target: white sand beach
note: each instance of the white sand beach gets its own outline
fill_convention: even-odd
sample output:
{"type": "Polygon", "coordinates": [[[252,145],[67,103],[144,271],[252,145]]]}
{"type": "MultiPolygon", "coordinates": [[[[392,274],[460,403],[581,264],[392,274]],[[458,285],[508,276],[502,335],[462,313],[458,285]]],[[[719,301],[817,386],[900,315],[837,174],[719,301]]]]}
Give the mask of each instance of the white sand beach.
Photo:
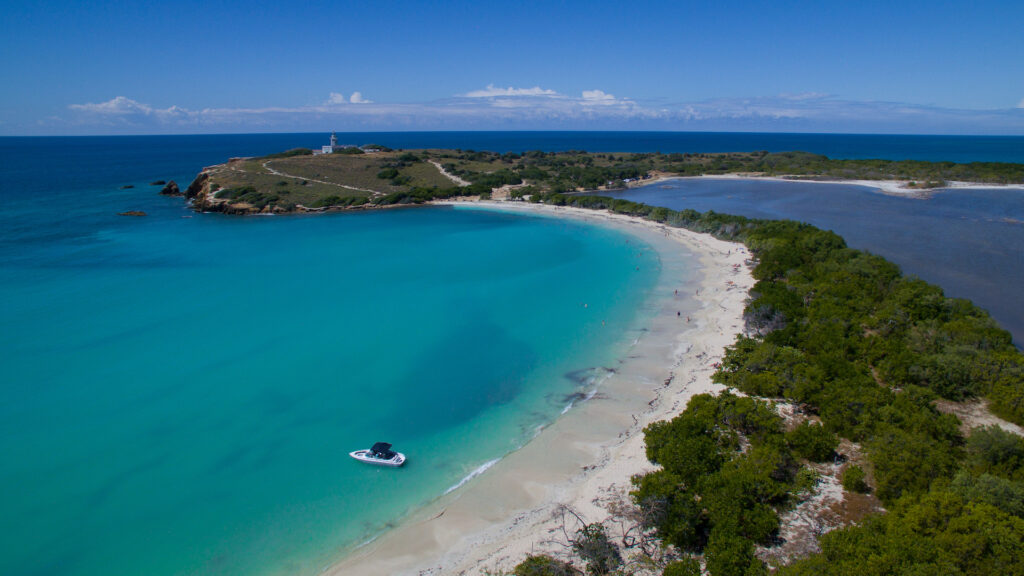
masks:
{"type": "Polygon", "coordinates": [[[606,519],[606,503],[622,498],[629,490],[631,476],[653,469],[644,454],[642,429],[651,422],[670,418],[683,410],[691,396],[720,388],[709,379],[723,352],[741,330],[743,306],[753,282],[747,261],[749,254],[743,245],[622,215],[572,208],[508,202],[461,203],[457,205],[579,219],[624,230],[657,248],[662,264],[662,274],[646,328],[591,399],[577,404],[518,451],[513,452],[476,477],[425,507],[379,538],[359,548],[325,571],[330,575],[441,574],[471,574],[511,569],[529,553],[564,553],[562,529],[565,506],[590,523],[606,519]]]}
{"type": "Polygon", "coordinates": [[[1017,190],[1024,189],[1024,185],[1014,184],[994,184],[954,181],[946,181],[942,187],[933,189],[911,188],[910,181],[902,180],[822,180],[806,178],[742,175],[725,174],[724,175],[684,176],[666,176],[655,180],[643,181],[640,185],[646,185],[667,180],[682,179],[710,179],[764,181],[776,181],[792,183],[834,184],[860,186],[874,189],[884,194],[920,198],[926,198],[937,192],[946,189],[1010,189],[1017,190]]]}

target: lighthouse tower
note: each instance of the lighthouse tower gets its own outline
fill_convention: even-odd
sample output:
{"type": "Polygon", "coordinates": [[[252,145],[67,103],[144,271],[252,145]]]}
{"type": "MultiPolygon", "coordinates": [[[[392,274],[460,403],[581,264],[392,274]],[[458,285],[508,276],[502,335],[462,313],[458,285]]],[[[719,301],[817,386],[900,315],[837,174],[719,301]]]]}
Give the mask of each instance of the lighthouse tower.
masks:
{"type": "Polygon", "coordinates": [[[330,141],[330,145],[322,146],[321,154],[330,154],[334,152],[338,148],[336,134],[332,130],[330,141]]]}

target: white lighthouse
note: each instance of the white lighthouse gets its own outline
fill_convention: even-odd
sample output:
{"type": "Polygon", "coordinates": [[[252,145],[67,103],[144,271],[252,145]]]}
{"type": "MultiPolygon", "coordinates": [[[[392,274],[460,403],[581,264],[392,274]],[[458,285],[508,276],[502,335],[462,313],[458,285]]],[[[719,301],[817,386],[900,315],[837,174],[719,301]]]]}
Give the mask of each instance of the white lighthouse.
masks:
{"type": "Polygon", "coordinates": [[[337,143],[337,138],[335,132],[332,131],[330,139],[330,144],[322,147],[321,154],[330,154],[334,152],[334,150],[340,148],[337,143]]]}

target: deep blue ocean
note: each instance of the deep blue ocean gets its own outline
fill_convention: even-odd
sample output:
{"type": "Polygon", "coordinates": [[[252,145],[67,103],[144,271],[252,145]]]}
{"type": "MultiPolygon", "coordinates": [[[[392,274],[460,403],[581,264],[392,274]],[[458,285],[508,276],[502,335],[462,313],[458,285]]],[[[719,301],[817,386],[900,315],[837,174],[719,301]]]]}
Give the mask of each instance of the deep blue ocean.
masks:
{"type": "MultiPolygon", "coordinates": [[[[151,181],[175,179],[183,188],[202,167],[240,157],[324,144],[326,133],[199,136],[0,138],[0,466],[0,575],[175,574],[315,574],[347,548],[375,535],[487,463],[520,446],[562,411],[572,395],[594,385],[590,370],[623,353],[648,312],[644,308],[661,270],[657,254],[631,236],[581,223],[484,211],[424,208],[316,216],[238,217],[192,213],[179,199],[159,197],[151,181]],[[411,455],[408,467],[390,472],[358,465],[345,453],[380,439],[411,455]],[[145,218],[118,216],[125,210],[144,210],[145,218]]],[[[376,133],[339,135],[342,142],[505,151],[556,150],[697,152],[801,149],[837,157],[1024,162],[1024,138],[745,134],[512,132],[508,133],[376,133]]],[[[994,229],[968,225],[1006,213],[1021,228],[1017,205],[994,193],[942,206],[948,220],[918,220],[892,248],[912,256],[899,264],[912,271],[916,257],[899,244],[940,243],[985,247],[994,273],[1021,275],[1019,236],[982,239],[994,229]],[[940,228],[959,217],[964,227],[940,228]]],[[[699,192],[681,188],[632,191],[656,201],[726,211],[789,192],[712,188],[699,192]]],[[[879,195],[829,203],[832,226],[856,244],[861,220],[846,218],[879,195]]],[[[771,216],[813,218],[797,210],[807,199],[756,208],[771,216]]],[[[971,259],[977,252],[942,252],[931,266],[960,270],[954,258],[971,259]]],[[[935,205],[931,203],[872,209],[874,217],[935,205]]]]}

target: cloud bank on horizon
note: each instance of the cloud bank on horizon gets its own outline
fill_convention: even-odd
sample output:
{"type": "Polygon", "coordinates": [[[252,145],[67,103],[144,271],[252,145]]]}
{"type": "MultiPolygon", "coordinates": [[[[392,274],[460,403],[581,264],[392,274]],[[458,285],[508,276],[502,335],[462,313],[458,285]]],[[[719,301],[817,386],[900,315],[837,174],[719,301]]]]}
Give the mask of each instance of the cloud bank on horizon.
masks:
{"type": "Polygon", "coordinates": [[[660,100],[639,101],[616,96],[599,89],[582,90],[577,96],[541,87],[500,87],[490,84],[483,88],[441,100],[426,102],[375,102],[356,90],[349,95],[332,91],[322,103],[290,107],[189,109],[173,105],[161,108],[120,95],[104,102],[69,105],[67,117],[51,118],[48,125],[82,133],[191,133],[344,130],[378,131],[437,130],[674,130],[956,134],[1024,134],[1024,99],[1014,108],[990,110],[965,110],[891,102],[846,100],[819,93],[786,94],[770,97],[722,98],[691,102],[660,100]]]}

